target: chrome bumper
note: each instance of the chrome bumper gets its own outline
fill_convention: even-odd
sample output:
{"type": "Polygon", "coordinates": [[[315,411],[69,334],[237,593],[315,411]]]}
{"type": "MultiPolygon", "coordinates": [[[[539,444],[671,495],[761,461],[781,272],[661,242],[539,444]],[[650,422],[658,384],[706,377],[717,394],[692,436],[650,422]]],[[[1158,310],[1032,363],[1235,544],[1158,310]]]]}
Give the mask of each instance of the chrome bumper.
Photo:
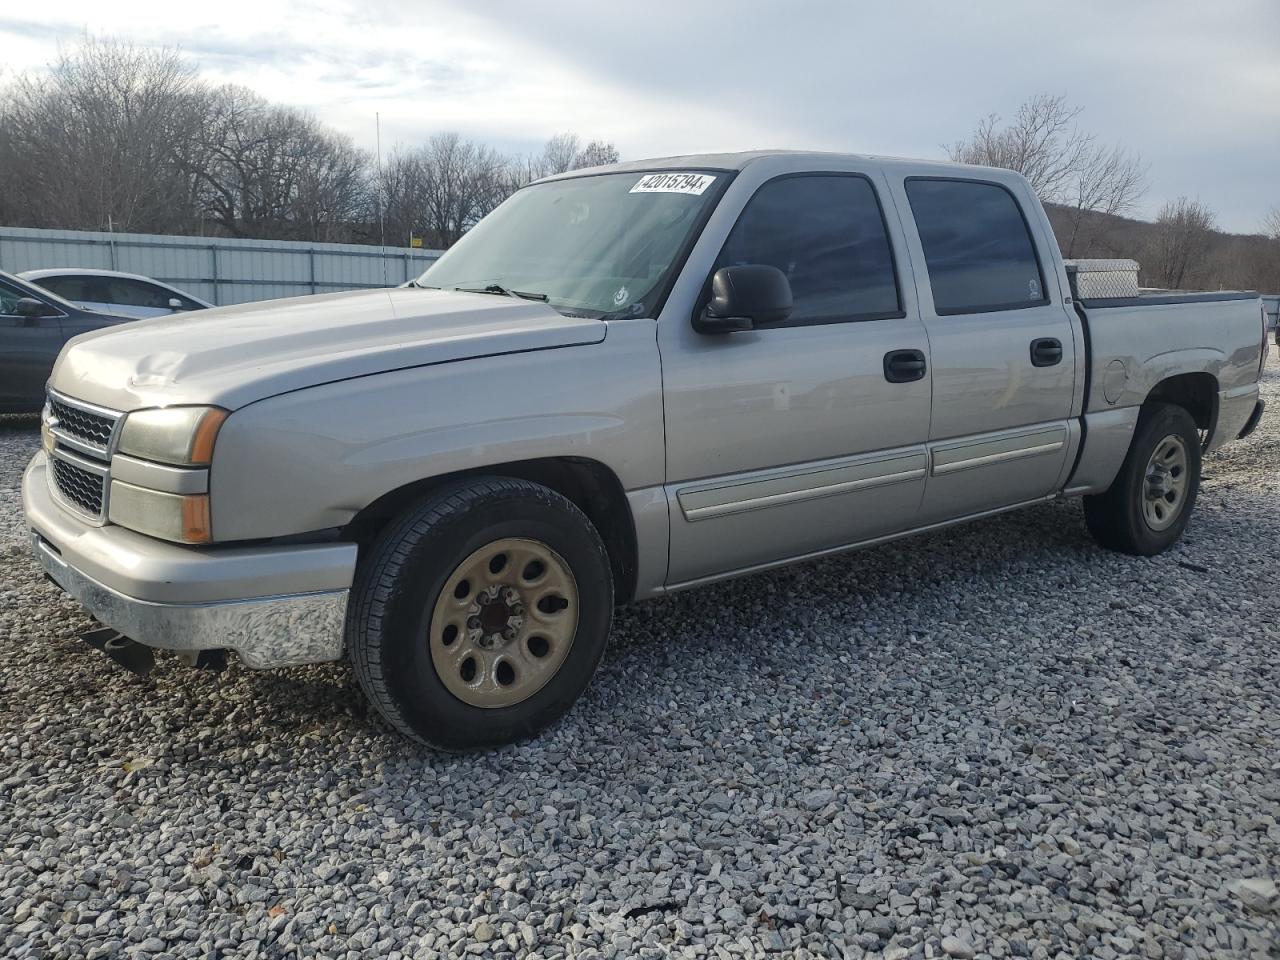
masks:
{"type": "Polygon", "coordinates": [[[355,544],[272,546],[214,551],[163,543],[115,526],[96,527],[68,514],[51,498],[46,480],[44,456],[37,454],[23,478],[23,500],[34,552],[48,576],[103,624],[146,646],[176,651],[231,650],[250,668],[272,668],[336,660],[342,656],[345,614],[356,555],[355,544]]]}
{"type": "Polygon", "coordinates": [[[66,563],[38,533],[32,535],[35,554],[49,577],[101,623],[146,646],[176,651],[232,649],[249,668],[261,669],[299,665],[340,659],[343,651],[343,636],[348,590],[204,603],[164,604],[128,597],[97,582],[66,563]]]}

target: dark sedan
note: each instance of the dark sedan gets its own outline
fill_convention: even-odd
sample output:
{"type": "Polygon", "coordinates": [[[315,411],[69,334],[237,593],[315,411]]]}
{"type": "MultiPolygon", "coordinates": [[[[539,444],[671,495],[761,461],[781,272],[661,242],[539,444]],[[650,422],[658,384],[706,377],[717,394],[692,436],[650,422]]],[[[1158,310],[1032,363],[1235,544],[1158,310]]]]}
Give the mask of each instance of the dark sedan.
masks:
{"type": "Polygon", "coordinates": [[[38,412],[44,402],[45,386],[62,346],[77,334],[129,322],[132,318],[99,313],[79,307],[43,289],[0,271],[0,413],[38,412]]]}

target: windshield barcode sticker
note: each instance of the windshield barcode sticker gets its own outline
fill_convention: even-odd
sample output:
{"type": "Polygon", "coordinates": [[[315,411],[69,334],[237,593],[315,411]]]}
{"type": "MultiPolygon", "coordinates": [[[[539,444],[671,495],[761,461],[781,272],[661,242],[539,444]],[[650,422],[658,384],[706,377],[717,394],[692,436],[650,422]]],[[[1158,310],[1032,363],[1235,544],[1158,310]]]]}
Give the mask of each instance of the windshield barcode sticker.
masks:
{"type": "Polygon", "coordinates": [[[700,195],[716,180],[716,176],[703,174],[669,173],[656,173],[643,176],[631,189],[630,193],[658,192],[700,195]]]}

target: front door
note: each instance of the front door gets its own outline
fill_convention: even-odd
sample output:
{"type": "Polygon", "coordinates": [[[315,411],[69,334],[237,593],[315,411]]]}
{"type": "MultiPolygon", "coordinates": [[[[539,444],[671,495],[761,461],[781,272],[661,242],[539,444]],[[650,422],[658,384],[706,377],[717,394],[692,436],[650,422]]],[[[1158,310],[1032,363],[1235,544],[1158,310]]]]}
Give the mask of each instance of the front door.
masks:
{"type": "Polygon", "coordinates": [[[924,491],[931,385],[925,362],[929,348],[905,264],[907,255],[890,240],[876,179],[854,171],[777,176],[757,185],[741,181],[733,185],[739,192],[754,189],[711,269],[738,264],[767,264],[779,268],[790,279],[795,307],[788,320],[751,331],[722,335],[698,335],[687,317],[665,318],[659,328],[666,422],[668,493],[671,523],[669,584],[679,584],[814,553],[910,528],[924,491]]]}
{"type": "Polygon", "coordinates": [[[16,314],[16,302],[30,295],[26,292],[0,279],[0,410],[19,411],[37,411],[43,406],[46,383],[64,340],[58,316],[25,317],[16,314]]]}
{"type": "Polygon", "coordinates": [[[931,471],[919,520],[922,525],[1034,500],[1057,490],[1080,436],[1072,415],[1077,379],[1077,354],[1072,316],[1055,279],[1041,267],[1051,259],[1040,255],[1027,212],[1038,213],[1029,195],[1021,202],[1009,185],[981,180],[924,176],[901,181],[909,241],[919,246],[915,259],[927,268],[917,272],[923,316],[931,348],[933,375],[933,413],[930,434],[931,471]]]}

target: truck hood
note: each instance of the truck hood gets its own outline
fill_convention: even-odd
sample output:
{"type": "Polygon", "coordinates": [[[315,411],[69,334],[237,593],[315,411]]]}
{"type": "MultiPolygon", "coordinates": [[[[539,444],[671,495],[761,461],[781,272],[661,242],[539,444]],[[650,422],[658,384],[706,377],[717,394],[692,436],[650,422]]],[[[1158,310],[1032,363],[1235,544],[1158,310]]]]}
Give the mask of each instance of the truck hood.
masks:
{"type": "Polygon", "coordinates": [[[537,349],[595,343],[604,339],[608,325],[597,320],[565,317],[544,303],[492,295],[404,288],[331,294],[234,306],[143,320],[75,337],[62,351],[49,382],[56,389],[72,397],[119,410],[190,403],[215,404],[232,410],[266,397],[334,381],[429,364],[537,349]]]}

